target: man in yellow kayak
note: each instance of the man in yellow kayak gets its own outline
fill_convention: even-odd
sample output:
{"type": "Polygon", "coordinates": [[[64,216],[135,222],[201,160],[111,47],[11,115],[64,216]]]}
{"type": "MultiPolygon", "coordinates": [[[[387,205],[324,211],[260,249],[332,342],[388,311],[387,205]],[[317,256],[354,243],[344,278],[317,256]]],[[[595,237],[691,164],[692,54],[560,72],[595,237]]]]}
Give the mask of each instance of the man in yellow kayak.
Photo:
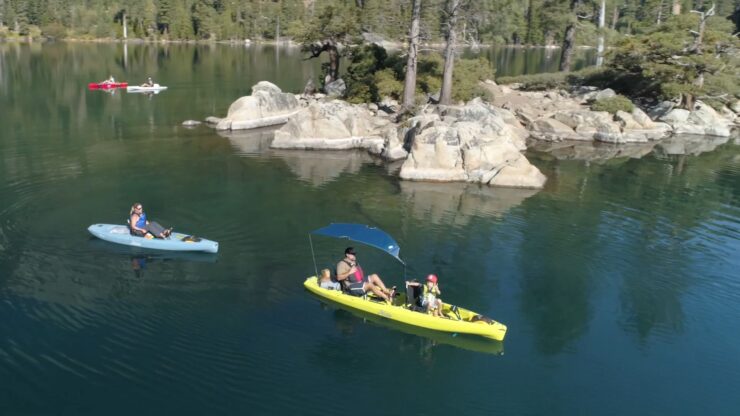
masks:
{"type": "Polygon", "coordinates": [[[346,247],[344,254],[344,258],[338,262],[336,267],[337,279],[348,293],[355,296],[362,296],[368,292],[373,293],[387,302],[391,302],[395,288],[388,289],[377,274],[366,275],[357,261],[356,253],[353,247],[346,247]]]}

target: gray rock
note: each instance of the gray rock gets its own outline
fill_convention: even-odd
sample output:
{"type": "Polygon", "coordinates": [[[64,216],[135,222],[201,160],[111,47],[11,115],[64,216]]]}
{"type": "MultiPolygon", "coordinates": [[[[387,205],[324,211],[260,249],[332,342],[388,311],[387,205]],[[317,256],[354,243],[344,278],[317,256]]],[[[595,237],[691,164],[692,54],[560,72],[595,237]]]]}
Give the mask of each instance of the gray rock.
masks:
{"type": "Polygon", "coordinates": [[[620,110],[615,114],[614,118],[619,124],[623,130],[634,130],[643,128],[642,124],[638,123],[631,114],[620,110]]]}
{"type": "Polygon", "coordinates": [[[655,120],[660,119],[674,109],[676,104],[671,101],[663,101],[654,107],[648,110],[648,115],[649,113],[651,119],[655,120]]]}
{"type": "Polygon", "coordinates": [[[324,86],[324,90],[329,97],[343,97],[346,91],[346,85],[344,81],[340,78],[324,86]]]}
{"type": "Polygon", "coordinates": [[[558,141],[567,139],[574,140],[581,138],[571,127],[555,119],[549,118],[540,118],[532,123],[530,126],[530,132],[533,137],[541,140],[554,141],[558,141]]]}
{"type": "Polygon", "coordinates": [[[690,115],[690,113],[688,110],[680,109],[672,109],[666,114],[660,118],[660,120],[670,124],[677,123],[683,123],[687,122],[690,115]]]}
{"type": "Polygon", "coordinates": [[[735,100],[734,103],[731,104],[730,109],[737,114],[739,114],[740,116],[740,100],[735,100]]]}
{"type": "Polygon", "coordinates": [[[366,149],[374,148],[376,153],[381,153],[384,140],[381,136],[383,129],[390,124],[387,120],[382,121],[373,117],[370,111],[359,106],[354,106],[342,101],[334,100],[330,102],[312,102],[308,107],[292,117],[289,122],[274,133],[274,138],[271,147],[285,149],[323,149],[340,150],[357,148],[366,149]]]}
{"type": "Polygon", "coordinates": [[[314,95],[317,91],[317,89],[314,83],[313,79],[309,78],[305,86],[303,91],[303,95],[314,95]]]}
{"type": "Polygon", "coordinates": [[[612,90],[613,89],[607,88],[596,93],[594,97],[593,98],[594,101],[598,101],[609,98],[612,98],[616,96],[616,93],[612,90]]]}
{"type": "Polygon", "coordinates": [[[604,123],[597,126],[596,131],[594,135],[594,139],[598,141],[609,143],[624,143],[626,142],[618,125],[614,123],[604,123]]]}
{"type": "Polygon", "coordinates": [[[647,128],[651,128],[654,123],[652,119],[644,112],[639,108],[635,106],[632,111],[631,114],[634,120],[643,127],[647,128]]]}

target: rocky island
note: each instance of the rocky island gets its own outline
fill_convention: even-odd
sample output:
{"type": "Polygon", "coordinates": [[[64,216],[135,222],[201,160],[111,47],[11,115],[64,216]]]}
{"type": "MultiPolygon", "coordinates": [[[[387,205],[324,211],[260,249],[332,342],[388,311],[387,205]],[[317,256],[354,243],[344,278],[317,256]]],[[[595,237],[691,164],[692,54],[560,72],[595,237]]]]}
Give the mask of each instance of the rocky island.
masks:
{"type": "Polygon", "coordinates": [[[594,102],[615,97],[614,90],[582,87],[570,91],[560,90],[541,92],[520,91],[517,85],[503,86],[489,80],[482,84],[493,94],[494,102],[486,102],[480,98],[450,106],[427,104],[417,114],[405,119],[399,117],[400,105],[390,98],[373,104],[354,104],[323,94],[300,95],[282,92],[276,85],[263,81],[252,87],[252,95],[239,98],[230,107],[226,118],[208,117],[206,121],[219,130],[245,130],[268,126],[277,126],[270,147],[276,149],[321,150],[361,149],[388,162],[403,160],[398,176],[405,180],[439,182],[464,182],[516,188],[543,188],[547,178],[523,155],[529,146],[543,148],[542,143],[570,141],[610,143],[614,145],[656,142],[678,134],[692,134],[728,138],[736,125],[738,104],[720,113],[698,100],[693,111],[678,109],[673,102],[663,102],[645,111],[636,106],[629,112],[619,110],[614,113],[590,110],[594,102]]]}

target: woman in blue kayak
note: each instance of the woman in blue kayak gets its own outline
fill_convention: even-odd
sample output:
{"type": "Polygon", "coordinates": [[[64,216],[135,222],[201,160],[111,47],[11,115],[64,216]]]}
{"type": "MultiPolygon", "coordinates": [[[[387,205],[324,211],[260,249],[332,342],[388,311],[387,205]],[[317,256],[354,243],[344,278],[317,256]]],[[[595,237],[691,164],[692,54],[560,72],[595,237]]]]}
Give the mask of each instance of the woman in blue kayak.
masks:
{"type": "Polygon", "coordinates": [[[166,229],[156,222],[151,222],[147,220],[146,212],[144,213],[142,204],[137,202],[132,205],[130,212],[129,222],[131,233],[138,236],[145,237],[149,234],[154,237],[163,239],[169,237],[172,229],[166,229]]]}

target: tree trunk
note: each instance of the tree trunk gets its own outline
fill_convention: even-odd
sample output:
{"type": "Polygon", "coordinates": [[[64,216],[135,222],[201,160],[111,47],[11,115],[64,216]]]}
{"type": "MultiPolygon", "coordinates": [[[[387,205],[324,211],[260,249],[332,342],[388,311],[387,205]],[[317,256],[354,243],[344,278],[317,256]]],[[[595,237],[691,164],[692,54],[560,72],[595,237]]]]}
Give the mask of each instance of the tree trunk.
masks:
{"type": "Polygon", "coordinates": [[[127,16],[125,12],[124,12],[122,16],[123,34],[123,39],[126,40],[127,38],[127,16]]]}
{"type": "Polygon", "coordinates": [[[530,45],[533,44],[532,33],[533,16],[532,5],[532,0],[528,0],[528,3],[526,15],[526,22],[527,20],[525,39],[525,43],[530,45]]]}
{"type": "Polygon", "coordinates": [[[418,48],[420,28],[420,16],[421,0],[412,0],[412,17],[411,26],[409,34],[409,46],[404,86],[403,107],[410,110],[415,104],[415,100],[417,69],[418,48]]]}
{"type": "Polygon", "coordinates": [[[683,95],[682,102],[684,108],[690,111],[692,111],[694,107],[694,98],[693,94],[688,93],[684,93],[683,95]]]}
{"type": "Polygon", "coordinates": [[[448,0],[448,20],[447,41],[444,56],[444,65],[440,98],[440,104],[448,106],[451,102],[452,83],[454,64],[456,41],[456,23],[458,15],[458,11],[461,0],[448,0]]]}
{"type": "Polygon", "coordinates": [[[565,32],[565,36],[563,42],[560,65],[558,70],[566,72],[570,71],[573,52],[575,46],[575,42],[576,22],[572,21],[567,27],[565,32]]]}
{"type": "Polygon", "coordinates": [[[613,11],[611,26],[611,29],[614,30],[616,29],[616,25],[618,21],[619,17],[619,10],[617,5],[615,4],[613,11]]]}
{"type": "Polygon", "coordinates": [[[715,8],[714,3],[708,11],[700,13],[700,22],[697,34],[692,47],[694,53],[698,54],[702,54],[703,44],[703,38],[707,19],[715,14],[715,8]]]}
{"type": "Polygon", "coordinates": [[[327,47],[329,58],[329,72],[328,74],[330,78],[329,82],[332,82],[338,79],[340,58],[336,44],[330,42],[327,47]]]}
{"type": "Polygon", "coordinates": [[[598,40],[597,53],[597,59],[596,66],[603,66],[604,39],[604,34],[606,7],[606,0],[602,0],[599,13],[598,27],[600,32],[598,40]]]}
{"type": "Polygon", "coordinates": [[[680,0],[673,0],[672,9],[672,15],[680,15],[681,13],[681,4],[680,0]]]}
{"type": "Polygon", "coordinates": [[[664,0],[661,0],[661,1],[658,7],[657,16],[657,25],[659,25],[661,24],[662,12],[663,8],[664,0]]]}

